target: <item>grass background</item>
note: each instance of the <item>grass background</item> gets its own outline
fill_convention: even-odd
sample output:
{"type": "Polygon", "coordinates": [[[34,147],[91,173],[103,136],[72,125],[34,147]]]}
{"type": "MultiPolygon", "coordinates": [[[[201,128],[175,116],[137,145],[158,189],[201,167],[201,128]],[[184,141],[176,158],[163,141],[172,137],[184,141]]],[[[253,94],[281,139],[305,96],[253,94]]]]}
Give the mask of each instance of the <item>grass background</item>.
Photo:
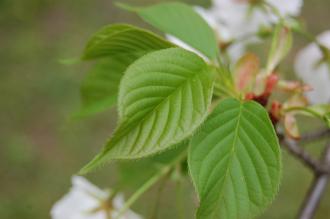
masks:
{"type": "MultiPolygon", "coordinates": [[[[49,211],[54,202],[67,192],[70,186],[70,177],[95,155],[107,138],[116,123],[115,109],[88,119],[74,121],[70,119],[70,115],[79,108],[79,84],[89,65],[83,64],[68,66],[61,64],[60,60],[79,56],[88,37],[104,25],[116,22],[126,22],[144,27],[149,27],[134,15],[115,8],[112,0],[0,0],[0,167],[0,219],[42,219],[49,218],[49,211]]],[[[311,173],[283,151],[284,160],[282,184],[279,195],[273,204],[260,218],[294,218],[312,178],[311,173]]],[[[179,192],[174,183],[166,182],[161,195],[158,218],[178,218],[177,202],[178,194],[183,193],[183,218],[192,218],[194,211],[194,202],[195,198],[191,184],[187,181],[179,192]]],[[[310,31],[315,34],[330,29],[330,0],[305,0],[302,16],[310,31]]],[[[118,182],[118,174],[113,165],[107,167],[88,177],[102,187],[109,187],[118,182]]],[[[157,185],[133,207],[148,218],[152,218],[154,205],[160,185],[157,185]]],[[[330,218],[330,194],[329,188],[323,199],[316,218],[321,219],[330,218]]],[[[292,69],[289,64],[298,48],[307,42],[298,38],[292,53],[288,60],[288,65],[283,68],[288,77],[292,77],[292,69]]],[[[311,129],[320,125],[305,119],[300,122],[304,130],[311,129]]],[[[324,141],[306,147],[317,156],[324,141]]],[[[148,4],[160,1],[154,0],[129,1],[122,2],[137,4],[148,4]]],[[[201,0],[192,0],[184,2],[206,5],[209,3],[201,0]]],[[[126,189],[126,194],[132,193],[132,189],[126,189]]]]}

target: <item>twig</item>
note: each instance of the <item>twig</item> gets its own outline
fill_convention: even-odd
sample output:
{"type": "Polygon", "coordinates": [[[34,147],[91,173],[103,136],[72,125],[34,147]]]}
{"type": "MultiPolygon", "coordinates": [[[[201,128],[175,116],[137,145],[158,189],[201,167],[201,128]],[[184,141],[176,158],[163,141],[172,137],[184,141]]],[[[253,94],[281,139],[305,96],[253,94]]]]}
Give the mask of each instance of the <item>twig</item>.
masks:
{"type": "Polygon", "coordinates": [[[296,158],[300,161],[306,166],[316,173],[329,173],[329,172],[328,168],[325,168],[323,164],[317,160],[314,159],[310,154],[297,144],[297,142],[293,140],[280,136],[281,141],[283,146],[296,158]]]}
{"type": "Polygon", "coordinates": [[[128,199],[124,205],[120,210],[118,214],[115,218],[116,219],[117,219],[121,218],[124,213],[128,210],[135,201],[140,198],[142,194],[143,194],[162,178],[169,174],[177,164],[187,157],[187,151],[185,150],[174,160],[170,163],[162,168],[153,176],[148,180],[128,199]]]}
{"type": "MultiPolygon", "coordinates": [[[[330,143],[326,146],[323,153],[323,157],[319,160],[314,159],[308,152],[298,145],[297,141],[290,139],[286,138],[283,134],[279,134],[279,137],[282,144],[291,154],[306,166],[313,171],[314,175],[314,179],[307,194],[298,214],[298,219],[311,219],[313,218],[318,207],[323,194],[329,181],[330,173],[330,143]]],[[[330,132],[329,129],[315,132],[310,134],[304,135],[301,139],[301,143],[305,143],[325,137],[329,136],[330,132]]]]}
{"type": "Polygon", "coordinates": [[[321,139],[325,137],[330,137],[330,129],[322,129],[311,133],[305,134],[302,136],[301,137],[300,142],[303,143],[308,143],[312,141],[321,139]]]}
{"type": "MultiPolygon", "coordinates": [[[[315,174],[315,177],[313,182],[305,199],[300,211],[298,218],[301,219],[312,219],[314,216],[317,208],[323,195],[327,185],[329,181],[329,172],[327,173],[321,173],[315,174]]],[[[324,154],[322,160],[323,164],[330,169],[330,142],[326,147],[323,154],[324,154]]]]}
{"type": "Polygon", "coordinates": [[[161,194],[162,193],[165,186],[166,181],[167,183],[167,178],[165,178],[161,181],[156,194],[156,198],[152,213],[150,219],[157,219],[158,209],[159,211],[159,206],[160,202],[161,194]]]}
{"type": "Polygon", "coordinates": [[[176,196],[178,215],[179,215],[178,218],[183,219],[185,218],[184,205],[183,206],[184,201],[182,200],[183,194],[183,184],[182,179],[180,179],[175,183],[177,183],[176,186],[177,191],[176,192],[176,196]]]}

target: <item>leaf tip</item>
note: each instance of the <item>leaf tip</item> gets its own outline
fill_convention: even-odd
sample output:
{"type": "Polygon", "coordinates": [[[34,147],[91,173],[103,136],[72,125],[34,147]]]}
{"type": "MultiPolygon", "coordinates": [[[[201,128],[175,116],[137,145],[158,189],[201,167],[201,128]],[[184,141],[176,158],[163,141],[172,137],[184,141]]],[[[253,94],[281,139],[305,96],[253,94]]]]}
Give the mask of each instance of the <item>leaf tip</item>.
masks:
{"type": "Polygon", "coordinates": [[[78,173],[78,175],[86,175],[86,174],[91,172],[95,170],[97,168],[101,166],[104,162],[103,157],[104,159],[104,155],[105,154],[101,153],[99,154],[92,160],[88,163],[81,169],[80,170],[78,173]]]}
{"type": "Polygon", "coordinates": [[[78,173],[78,175],[85,175],[90,172],[95,168],[95,164],[93,159],[92,161],[87,164],[80,169],[78,173]]]}

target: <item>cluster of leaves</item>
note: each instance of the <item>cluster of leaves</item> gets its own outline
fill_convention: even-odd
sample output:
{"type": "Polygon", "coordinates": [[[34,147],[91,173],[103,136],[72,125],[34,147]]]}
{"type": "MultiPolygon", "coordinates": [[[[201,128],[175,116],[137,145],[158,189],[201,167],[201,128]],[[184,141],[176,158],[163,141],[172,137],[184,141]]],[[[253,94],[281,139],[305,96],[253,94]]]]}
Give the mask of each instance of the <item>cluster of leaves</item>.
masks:
{"type": "MultiPolygon", "coordinates": [[[[87,45],[82,58],[86,60],[94,60],[97,62],[82,84],[83,115],[91,114],[118,105],[119,121],[116,129],[102,151],[88,164],[81,171],[82,175],[111,160],[143,158],[177,148],[187,148],[187,150],[178,150],[171,158],[187,154],[188,168],[199,198],[200,204],[196,214],[196,218],[252,218],[261,213],[273,199],[278,190],[281,172],[281,155],[278,140],[272,122],[266,109],[252,98],[242,98],[242,90],[246,88],[246,78],[251,76],[244,71],[237,71],[246,76],[240,84],[241,90],[237,89],[230,70],[222,62],[214,32],[208,25],[190,6],[180,3],[163,3],[148,7],[136,8],[121,6],[136,13],[149,24],[180,39],[206,56],[207,61],[196,54],[178,47],[152,32],[126,24],[117,24],[105,27],[94,35],[87,45]]],[[[270,61],[267,66],[267,78],[286,53],[288,38],[284,36],[285,42],[274,40],[270,61]]],[[[280,26],[277,34],[287,34],[280,26]]]]}

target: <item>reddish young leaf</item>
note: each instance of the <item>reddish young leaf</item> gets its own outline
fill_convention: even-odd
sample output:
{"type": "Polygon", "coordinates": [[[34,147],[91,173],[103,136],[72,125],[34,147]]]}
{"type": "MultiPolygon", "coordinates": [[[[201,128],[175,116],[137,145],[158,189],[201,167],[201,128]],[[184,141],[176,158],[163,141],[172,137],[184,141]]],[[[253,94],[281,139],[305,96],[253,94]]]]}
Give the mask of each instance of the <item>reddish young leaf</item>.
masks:
{"type": "Polygon", "coordinates": [[[255,54],[251,53],[247,53],[242,57],[240,59],[237,63],[235,69],[235,82],[236,88],[240,91],[245,91],[249,89],[255,82],[256,75],[257,75],[260,69],[260,63],[259,59],[255,54]]]}

